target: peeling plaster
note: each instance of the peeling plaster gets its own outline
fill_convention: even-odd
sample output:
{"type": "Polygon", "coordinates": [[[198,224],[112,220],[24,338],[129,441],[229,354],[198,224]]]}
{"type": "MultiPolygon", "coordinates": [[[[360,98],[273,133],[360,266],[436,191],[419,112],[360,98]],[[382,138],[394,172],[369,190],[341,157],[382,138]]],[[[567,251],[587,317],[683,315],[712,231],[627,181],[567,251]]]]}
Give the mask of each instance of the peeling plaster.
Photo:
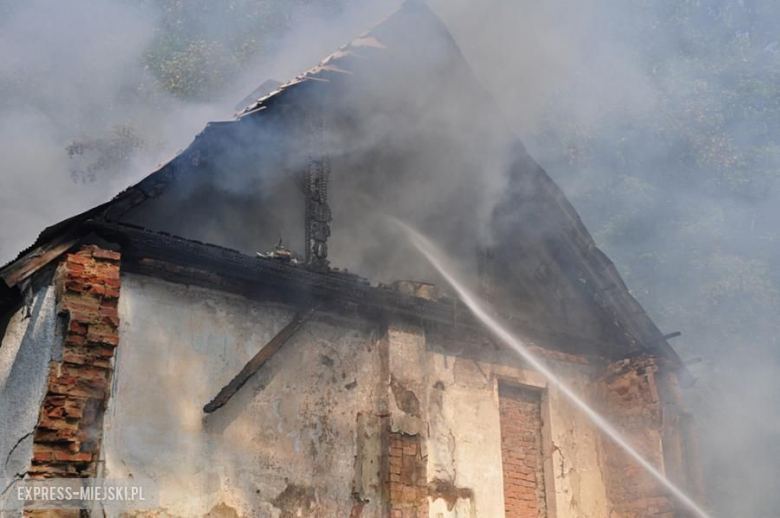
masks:
{"type": "MultiPolygon", "coordinates": [[[[371,414],[375,407],[373,388],[379,366],[375,332],[368,322],[314,316],[225,406],[206,416],[200,410],[289,319],[296,309],[276,304],[251,301],[236,295],[170,283],[133,274],[124,274],[120,309],[120,341],[123,345],[116,367],[116,388],[109,403],[104,438],[105,471],[111,476],[142,472],[160,484],[160,506],[173,516],[202,516],[220,503],[235,509],[239,516],[288,516],[309,512],[310,505],[292,506],[288,497],[312,494],[294,488],[316,488],[315,516],[349,516],[354,503],[352,486],[358,443],[354,432],[357,413],[371,414]],[[356,382],[352,389],[345,388],[346,379],[356,382]],[[323,362],[323,355],[333,360],[323,362]]],[[[363,517],[375,516],[376,489],[369,487],[363,517]]]]}
{"type": "Polygon", "coordinates": [[[61,344],[62,339],[55,311],[55,291],[52,285],[39,290],[33,298],[29,316],[25,316],[26,308],[20,308],[10,319],[0,347],[0,440],[0,460],[2,464],[0,487],[5,492],[20,478],[25,475],[32,457],[32,435],[38,420],[41,404],[45,394],[50,362],[61,344]]]}

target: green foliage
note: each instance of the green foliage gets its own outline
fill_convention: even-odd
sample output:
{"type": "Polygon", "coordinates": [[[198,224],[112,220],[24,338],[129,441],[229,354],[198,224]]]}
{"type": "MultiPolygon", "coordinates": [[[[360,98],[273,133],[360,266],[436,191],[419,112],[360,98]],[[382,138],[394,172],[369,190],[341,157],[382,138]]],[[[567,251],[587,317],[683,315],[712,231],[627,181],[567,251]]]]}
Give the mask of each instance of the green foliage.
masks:
{"type": "MultiPolygon", "coordinates": [[[[637,63],[651,84],[655,97],[640,121],[630,106],[612,106],[601,116],[585,125],[555,107],[574,103],[580,94],[576,84],[553,100],[545,124],[533,138],[550,171],[564,184],[588,185],[573,192],[573,198],[599,242],[622,269],[646,305],[652,307],[661,321],[684,326],[695,320],[694,315],[666,314],[664,301],[678,296],[678,269],[691,269],[701,297],[700,302],[715,312],[724,303],[711,279],[732,279],[735,283],[750,272],[755,284],[735,297],[765,307],[771,298],[776,308],[778,280],[776,244],[767,221],[763,220],[780,187],[780,45],[776,39],[780,21],[780,7],[770,2],[717,2],[631,0],[613,8],[629,14],[618,31],[627,48],[635,49],[637,63]]],[[[721,324],[702,321],[701,326],[721,324]]]]}
{"type": "Polygon", "coordinates": [[[295,15],[311,14],[326,15],[340,12],[350,0],[332,0],[317,3],[309,0],[231,0],[222,3],[206,0],[145,0],[146,4],[161,14],[155,40],[143,58],[145,66],[159,82],[167,92],[186,100],[210,99],[229,83],[257,56],[268,55],[278,49],[278,41],[291,29],[295,15]]]}
{"type": "Polygon", "coordinates": [[[108,137],[104,138],[94,138],[87,136],[81,139],[72,141],[66,148],[67,153],[72,162],[69,169],[72,180],[77,183],[90,183],[96,181],[99,174],[106,175],[123,171],[136,152],[145,148],[145,142],[131,125],[124,124],[113,127],[108,137]]]}
{"type": "MultiPolygon", "coordinates": [[[[581,94],[575,84],[552,101],[544,126],[531,139],[536,155],[570,194],[597,242],[617,265],[631,290],[664,331],[682,331],[684,335],[673,344],[683,358],[701,357],[705,361],[692,369],[700,379],[688,395],[700,425],[705,449],[705,476],[712,501],[724,516],[771,516],[777,512],[766,484],[750,496],[736,496],[748,480],[771,480],[780,476],[776,463],[771,468],[764,458],[738,448],[732,435],[738,432],[756,448],[778,443],[777,431],[771,431],[780,418],[769,402],[780,390],[775,378],[780,362],[780,251],[777,228],[780,175],[780,4],[768,1],[614,0],[613,11],[626,14],[615,23],[619,41],[631,50],[654,96],[640,116],[635,106],[615,104],[586,125],[558,107],[575,104],[581,94]],[[734,429],[735,409],[764,404],[760,420],[734,429]],[[768,373],[761,383],[748,377],[768,373]]],[[[745,411],[746,418],[756,420],[756,411],[745,411]]],[[[620,95],[605,95],[619,104],[620,95]]],[[[614,89],[626,88],[617,78],[614,89]]]]}

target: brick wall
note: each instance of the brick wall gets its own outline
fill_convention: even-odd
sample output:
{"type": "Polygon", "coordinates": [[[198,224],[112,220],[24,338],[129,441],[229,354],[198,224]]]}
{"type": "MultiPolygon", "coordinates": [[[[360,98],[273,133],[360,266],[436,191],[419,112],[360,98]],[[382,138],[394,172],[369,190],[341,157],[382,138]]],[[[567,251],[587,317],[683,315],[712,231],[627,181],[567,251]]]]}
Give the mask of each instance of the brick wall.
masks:
{"type": "MultiPolygon", "coordinates": [[[[631,444],[649,461],[661,471],[665,472],[663,440],[663,407],[658,393],[657,378],[658,364],[655,358],[634,358],[620,361],[610,365],[600,381],[597,399],[603,406],[602,411],[631,444]]],[[[607,495],[612,506],[612,515],[616,518],[673,518],[675,514],[674,502],[668,497],[660,484],[620,448],[602,436],[602,459],[607,495]]]]}
{"type": "Polygon", "coordinates": [[[55,277],[58,313],[65,316],[66,326],[61,361],[51,361],[47,387],[34,437],[32,462],[28,473],[31,478],[69,477],[94,476],[102,432],[103,413],[108,396],[112,371],[111,360],[118,342],[118,329],[119,321],[117,307],[120,290],[119,269],[119,253],[89,245],[66,257],[58,267],[55,277]]]}
{"type": "Polygon", "coordinates": [[[428,495],[426,461],[423,457],[420,445],[421,439],[419,435],[410,435],[394,432],[390,432],[388,440],[389,456],[388,499],[391,518],[428,518],[428,495]]]}
{"type": "Polygon", "coordinates": [[[546,508],[543,465],[541,403],[539,392],[518,387],[500,385],[499,402],[505,507],[506,518],[543,518],[547,517],[546,508]]]}

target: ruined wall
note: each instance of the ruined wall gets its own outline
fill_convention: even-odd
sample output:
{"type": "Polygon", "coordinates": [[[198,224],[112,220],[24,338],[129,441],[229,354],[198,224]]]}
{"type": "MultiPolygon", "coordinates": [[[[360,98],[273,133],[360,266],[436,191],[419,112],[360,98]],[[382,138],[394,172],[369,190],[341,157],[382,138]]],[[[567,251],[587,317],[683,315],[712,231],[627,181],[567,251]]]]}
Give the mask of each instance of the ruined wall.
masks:
{"type": "MultiPolygon", "coordinates": [[[[317,313],[226,405],[208,416],[201,410],[293,316],[294,308],[130,274],[122,276],[122,294],[94,295],[92,284],[68,274],[58,276],[59,296],[52,287],[40,291],[33,300],[29,319],[24,308],[11,317],[0,351],[1,409],[3,413],[0,458],[5,458],[4,483],[30,469],[88,469],[100,450],[99,475],[152,478],[160,485],[160,513],[182,516],[347,516],[357,518],[545,517],[550,518],[672,516],[673,506],[654,483],[616,448],[602,439],[588,420],[538,374],[521,366],[471,359],[433,347],[422,326],[409,321],[369,322],[354,316],[317,313]],[[83,408],[67,404],[70,399],[103,401],[111,362],[97,354],[117,344],[111,397],[103,425],[102,447],[82,452],[83,408]],[[507,400],[507,387],[530,387],[539,398],[507,400]],[[51,361],[65,363],[59,373],[47,381],[51,361]],[[72,318],[58,325],[55,303],[72,318]],[[75,432],[62,442],[52,435],[75,432]],[[111,332],[119,318],[119,339],[111,332]],[[93,344],[88,351],[79,340],[93,344]],[[118,299],[118,312],[109,311],[118,299]]],[[[686,421],[674,375],[649,359],[618,362],[605,370],[578,357],[547,359],[576,392],[590,395],[643,453],[684,486],[692,471],[686,443],[690,434],[677,425],[686,421]]],[[[105,268],[118,268],[115,257],[105,257],[105,268]]]]}
{"type": "Polygon", "coordinates": [[[293,308],[251,301],[241,297],[130,274],[123,276],[120,337],[113,394],[107,414],[103,447],[106,475],[113,477],[145,476],[156,480],[160,489],[160,511],[179,516],[202,516],[212,510],[245,516],[378,516],[378,484],[379,430],[375,421],[374,397],[377,390],[377,335],[374,325],[359,319],[341,320],[333,315],[316,314],[253,376],[225,406],[206,416],[201,410],[292,317],[293,308]]]}
{"type": "MultiPolygon", "coordinates": [[[[698,462],[692,457],[691,445],[686,444],[689,434],[676,377],[665,361],[649,356],[618,361],[609,365],[596,386],[598,400],[604,413],[647,460],[670,479],[695,497],[701,498],[698,462]]],[[[678,510],[675,502],[654,478],[612,442],[602,437],[603,465],[607,482],[607,491],[613,507],[613,513],[616,518],[675,517],[678,510]]]]}
{"type": "Polygon", "coordinates": [[[33,283],[51,283],[11,317],[0,350],[0,443],[0,453],[4,459],[2,495],[9,497],[12,484],[22,478],[74,477],[94,475],[99,452],[103,412],[111,377],[111,359],[117,343],[117,303],[119,295],[119,253],[87,245],[74,252],[66,254],[59,261],[53,281],[44,271],[33,283]]]}
{"type": "Polygon", "coordinates": [[[103,428],[103,414],[108,396],[112,372],[112,359],[118,343],[118,301],[120,292],[119,269],[120,253],[87,244],[74,253],[67,253],[57,268],[54,280],[57,303],[56,312],[63,316],[64,338],[60,357],[54,358],[49,367],[46,391],[33,437],[33,455],[27,476],[34,478],[95,476],[103,428]]]}
{"type": "MultiPolygon", "coordinates": [[[[402,433],[406,437],[420,438],[428,484],[428,515],[432,518],[505,517],[505,468],[502,459],[502,427],[499,385],[529,387],[539,394],[536,419],[541,429],[533,442],[543,466],[536,466],[536,490],[544,486],[544,496],[537,495],[537,517],[577,518],[610,516],[599,458],[597,434],[588,419],[570,405],[553,386],[548,388],[545,379],[537,373],[520,367],[480,361],[444,353],[438,341],[430,343],[421,327],[410,324],[391,323],[388,332],[389,363],[387,377],[392,387],[388,410],[388,425],[392,433],[402,433]]],[[[579,391],[587,391],[601,369],[583,362],[549,359],[556,371],[579,391]]]]}

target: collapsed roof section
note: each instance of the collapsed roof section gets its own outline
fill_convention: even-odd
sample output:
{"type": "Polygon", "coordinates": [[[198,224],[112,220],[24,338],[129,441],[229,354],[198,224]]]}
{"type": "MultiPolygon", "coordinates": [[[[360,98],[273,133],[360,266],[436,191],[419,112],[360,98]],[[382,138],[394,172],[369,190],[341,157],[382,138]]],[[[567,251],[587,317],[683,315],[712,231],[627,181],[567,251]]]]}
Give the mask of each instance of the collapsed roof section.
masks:
{"type": "Polygon", "coordinates": [[[628,290],[611,261],[598,249],[570,202],[503,123],[500,110],[476,78],[443,24],[421,1],[408,0],[399,11],[310,70],[256,100],[233,121],[208,124],[187,150],[107,203],[44,230],[34,245],[0,271],[8,287],[0,296],[13,300],[21,283],[90,233],[121,244],[139,271],[153,272],[149,261],[173,259],[198,271],[218,271],[227,278],[303,288],[366,303],[418,310],[435,321],[436,305],[392,296],[355,278],[327,269],[327,261],[384,282],[392,278],[438,279],[385,224],[383,214],[399,216],[433,237],[472,274],[480,270],[485,295],[520,329],[540,329],[556,343],[568,342],[567,350],[618,356],[652,351],[680,363],[661,333],[628,290]],[[253,255],[272,248],[281,238],[287,247],[306,256],[309,266],[282,265],[253,255]]]}

